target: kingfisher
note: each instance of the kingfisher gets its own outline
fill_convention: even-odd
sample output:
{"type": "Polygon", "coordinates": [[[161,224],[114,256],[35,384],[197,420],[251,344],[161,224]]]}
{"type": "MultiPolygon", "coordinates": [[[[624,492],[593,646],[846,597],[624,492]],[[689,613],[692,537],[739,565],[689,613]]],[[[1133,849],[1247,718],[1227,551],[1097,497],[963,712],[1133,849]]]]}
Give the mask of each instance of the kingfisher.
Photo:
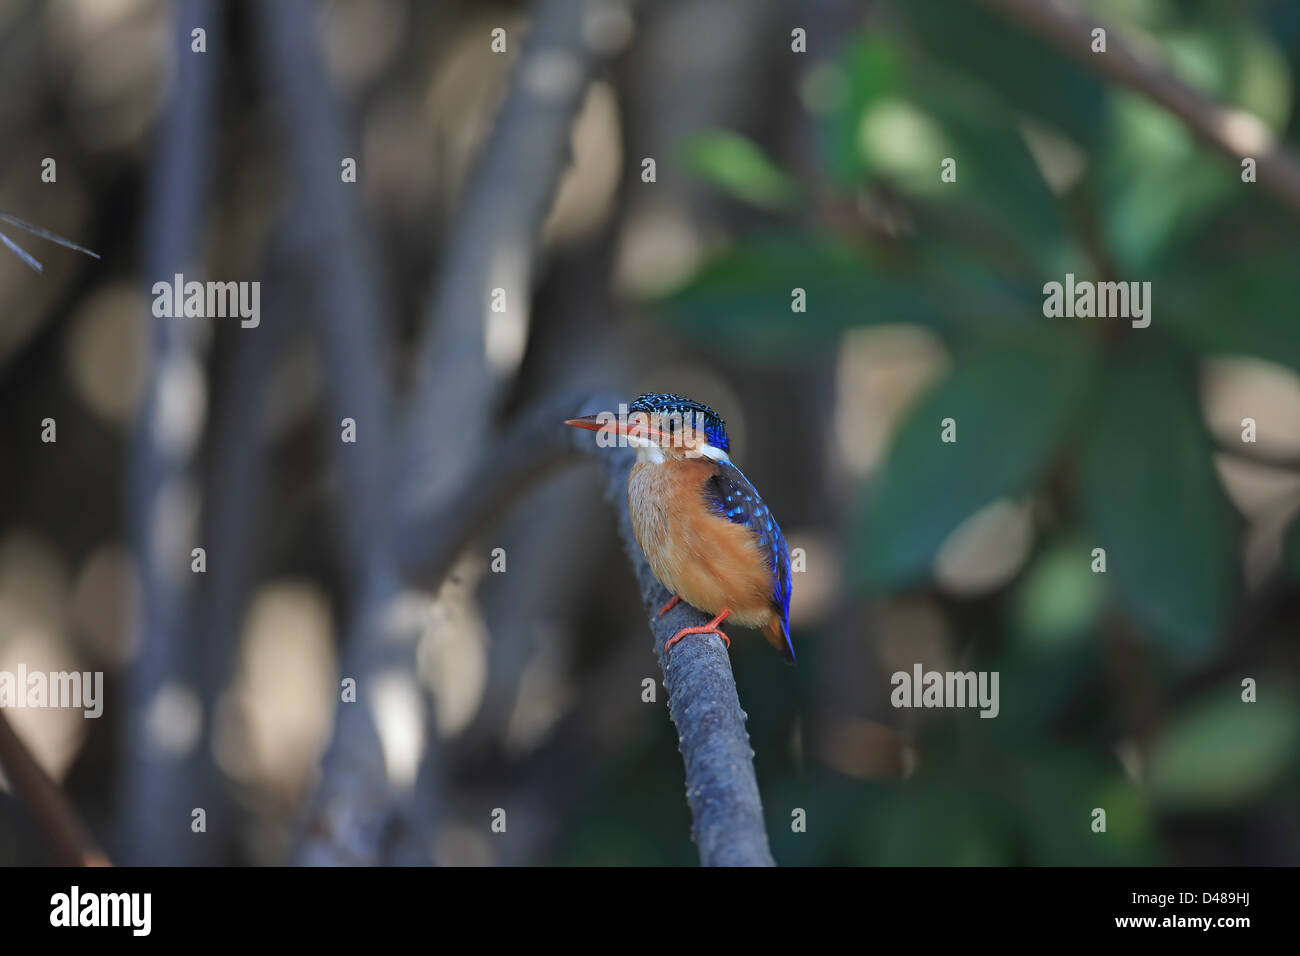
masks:
{"type": "Polygon", "coordinates": [[[674,596],[659,611],[660,618],[682,600],[713,617],[706,625],[682,628],[665,643],[665,652],[689,634],[717,634],[729,648],[731,639],[719,628],[724,620],[761,631],[791,664],[795,658],[789,632],[791,573],[787,545],[773,514],[731,458],[724,420],[708,406],[672,393],[651,393],[638,397],[621,417],[607,413],[566,420],[568,425],[617,436],[635,449],[636,461],[628,477],[628,505],[634,534],[657,579],[674,596]]]}

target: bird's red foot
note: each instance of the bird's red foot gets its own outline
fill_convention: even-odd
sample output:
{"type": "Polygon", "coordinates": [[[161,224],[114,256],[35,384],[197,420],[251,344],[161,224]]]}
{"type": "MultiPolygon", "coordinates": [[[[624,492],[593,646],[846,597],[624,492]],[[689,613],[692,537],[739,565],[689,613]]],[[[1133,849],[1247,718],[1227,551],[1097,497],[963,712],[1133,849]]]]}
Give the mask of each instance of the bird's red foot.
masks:
{"type": "Polygon", "coordinates": [[[724,642],[728,649],[731,643],[729,637],[718,628],[720,624],[730,613],[729,608],[723,608],[715,618],[705,625],[683,628],[667,641],[664,648],[666,655],[672,646],[685,636],[691,634],[717,634],[724,642]]]}
{"type": "Polygon", "coordinates": [[[677,604],[681,600],[680,596],[674,595],[671,600],[664,605],[660,610],[658,614],[660,618],[677,604]]]}

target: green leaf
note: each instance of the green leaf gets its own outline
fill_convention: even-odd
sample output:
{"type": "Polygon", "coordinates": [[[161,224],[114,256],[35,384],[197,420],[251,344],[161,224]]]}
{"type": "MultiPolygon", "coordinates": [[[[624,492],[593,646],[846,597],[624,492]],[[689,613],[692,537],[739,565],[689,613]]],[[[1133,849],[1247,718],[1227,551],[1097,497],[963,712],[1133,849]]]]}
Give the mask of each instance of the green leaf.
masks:
{"type": "MultiPolygon", "coordinates": [[[[981,13],[970,14],[964,2],[938,15],[941,23],[951,12],[959,45],[979,51],[965,55],[974,72],[954,68],[946,55],[929,55],[905,38],[877,33],[849,44],[834,66],[847,91],[826,122],[825,143],[832,172],[842,183],[883,182],[908,196],[921,233],[968,235],[967,242],[1014,252],[1013,266],[1028,265],[1035,274],[1059,272],[1078,257],[1080,251],[1063,221],[1060,206],[1026,143],[1022,115],[995,87],[983,82],[993,63],[1012,62],[1032,44],[1027,37],[1007,48],[1005,31],[981,13]],[[984,45],[965,21],[974,18],[987,27],[980,35],[992,43],[984,45]]],[[[1005,87],[1044,83],[1044,75],[1032,67],[1023,76],[1008,75],[1005,87]]],[[[1075,115],[1098,114],[1100,86],[1091,80],[1073,90],[1087,90],[1091,107],[1075,115]]],[[[1048,116],[1070,111],[1060,100],[1048,108],[1049,92],[1040,101],[1048,116]]],[[[1099,120],[1095,115],[1085,125],[1096,126],[1099,120]]],[[[1031,60],[1041,63],[1041,54],[1031,54],[1031,60]]]]}
{"type": "Polygon", "coordinates": [[[1018,118],[986,89],[919,56],[902,57],[897,37],[875,35],[849,43],[835,62],[824,67],[844,90],[822,126],[822,140],[833,180],[844,187],[883,182],[910,197],[917,218],[939,220],[915,224],[919,234],[967,236],[968,243],[1001,250],[1012,268],[1029,268],[1035,274],[1060,271],[1078,252],[1065,228],[1058,204],[1025,144],[1018,118]],[[941,177],[947,159],[955,161],[955,180],[945,182],[941,177]]]}
{"type": "Polygon", "coordinates": [[[895,42],[890,38],[873,35],[852,41],[837,60],[824,68],[823,76],[830,77],[827,82],[833,85],[838,83],[846,87],[841,101],[819,127],[827,164],[834,179],[842,186],[852,185],[862,178],[866,170],[858,142],[861,117],[869,104],[879,99],[896,94],[902,81],[902,69],[895,42]]]}
{"type": "Polygon", "coordinates": [[[1106,85],[1085,68],[1057,52],[1054,48],[1003,18],[989,13],[966,0],[928,0],[924,3],[898,4],[909,34],[935,62],[960,75],[963,83],[988,87],[1006,105],[1064,133],[1081,146],[1091,145],[1100,134],[1105,108],[1106,85]]]}
{"type": "Polygon", "coordinates": [[[994,317],[1015,316],[1012,320],[995,319],[1003,325],[1017,320],[1026,327],[1041,321],[1041,290],[1015,281],[974,256],[978,251],[947,241],[922,239],[897,245],[888,255],[825,238],[785,234],[752,237],[714,256],[680,287],[657,301],[671,321],[692,341],[742,360],[788,363],[792,357],[835,347],[844,331],[854,326],[916,323],[944,334],[954,329],[988,325],[994,317]],[[792,312],[792,290],[804,289],[806,312],[792,312]]]}
{"type": "MultiPolygon", "coordinates": [[[[989,720],[989,740],[996,740],[1005,752],[1023,753],[1026,747],[1036,746],[1062,718],[1064,711],[1082,698],[1096,699],[1090,689],[1098,685],[1103,663],[1098,641],[1073,638],[1069,641],[1031,643],[1033,639],[1016,632],[1014,621],[1009,619],[1009,637],[989,660],[986,669],[999,673],[1001,688],[1033,687],[1035,692],[1028,694],[1002,693],[997,720],[989,720]]],[[[1095,719],[1095,711],[1076,713],[1077,720],[1090,723],[1095,719]]]]}
{"type": "Polygon", "coordinates": [[[1028,326],[980,343],[970,355],[960,359],[951,375],[918,403],[899,428],[867,507],[860,572],[867,585],[896,586],[923,575],[946,537],[965,519],[996,498],[1027,491],[1046,468],[1086,390],[1094,357],[1085,343],[1059,327],[1050,336],[1039,326],[1028,326]],[[956,421],[956,443],[941,442],[941,422],[948,417],[956,421]]]}
{"type": "Polygon", "coordinates": [[[940,315],[924,284],[911,281],[894,269],[869,259],[840,243],[796,237],[755,238],[733,247],[706,263],[686,284],[660,302],[690,341],[713,347],[743,359],[763,359],[788,362],[791,356],[833,346],[846,328],[859,324],[913,322],[934,326],[940,315]],[[806,312],[792,312],[793,289],[804,289],[806,312]]]}
{"type": "MultiPolygon", "coordinates": [[[[1242,198],[1253,187],[1241,184],[1239,168],[1200,142],[1180,120],[1135,93],[1115,92],[1105,147],[1096,151],[1096,160],[1088,176],[1100,210],[1107,246],[1123,271],[1143,271],[1165,258],[1182,236],[1205,224],[1214,211],[1242,198]]],[[[1237,106],[1258,117],[1278,135],[1284,130],[1290,113],[1290,82],[1284,57],[1247,17],[1225,10],[1214,11],[1189,28],[1154,34],[1171,71],[1225,105],[1237,106]]]]}
{"type": "Polygon", "coordinates": [[[1180,716],[1165,732],[1152,752],[1148,782],[1153,799],[1171,808],[1203,810],[1223,808],[1241,804],[1260,793],[1291,763],[1300,740],[1300,711],[1294,698],[1278,689],[1278,681],[1261,681],[1258,702],[1242,702],[1239,688],[1228,687],[1180,716]]]}
{"type": "Polygon", "coordinates": [[[1282,556],[1282,567],[1291,578],[1300,578],[1300,518],[1293,519],[1284,533],[1281,546],[1282,556]]]}
{"type": "Polygon", "coordinates": [[[1210,446],[1199,416],[1193,369],[1183,367],[1168,353],[1151,347],[1130,347],[1098,382],[1101,397],[1094,422],[1084,442],[1080,467],[1081,503],[1097,547],[1105,548],[1108,568],[1119,595],[1141,626],[1171,650],[1184,655],[1199,655],[1210,647],[1226,615],[1234,570],[1228,508],[1211,461],[1210,446]]]}
{"type": "Polygon", "coordinates": [[[714,131],[694,137],[684,147],[684,161],[687,168],[740,199],[762,208],[777,209],[789,206],[799,193],[794,181],[773,163],[759,146],[743,136],[725,131],[714,131]]]}
{"type": "Polygon", "coordinates": [[[1214,250],[1206,251],[1191,268],[1160,285],[1168,288],[1167,306],[1162,312],[1171,330],[1198,348],[1209,352],[1260,357],[1300,371],[1300,329],[1297,325],[1296,303],[1300,301],[1300,275],[1295,264],[1300,260],[1300,247],[1291,242],[1261,250],[1248,248],[1237,251],[1235,260],[1214,259],[1214,250]]]}
{"type": "Polygon", "coordinates": [[[921,211],[943,220],[923,225],[929,230],[960,229],[972,243],[998,242],[1015,249],[1019,258],[1039,271],[1058,272],[1078,256],[1077,248],[1064,226],[1059,203],[1042,176],[1022,137],[1017,121],[981,90],[941,83],[938,76],[909,79],[898,95],[879,97],[868,103],[859,120],[858,145],[867,171],[913,198],[921,211]],[[944,160],[954,160],[955,182],[941,180],[944,160]]]}
{"type": "Polygon", "coordinates": [[[989,866],[1008,865],[1014,862],[1013,834],[999,817],[993,799],[973,785],[969,775],[951,761],[936,756],[937,766],[929,766],[894,791],[891,799],[881,808],[874,826],[859,838],[872,853],[866,857],[874,866],[989,866]]]}
{"type": "Polygon", "coordinates": [[[1236,10],[1222,9],[1213,12],[1200,23],[1189,29],[1168,33],[1159,38],[1164,56],[1173,72],[1225,105],[1238,107],[1261,119],[1277,135],[1285,131],[1291,111],[1291,83],[1285,55],[1248,13],[1236,10]]]}
{"type": "Polygon", "coordinates": [[[1026,845],[1026,864],[1037,866],[1078,866],[1152,864],[1153,848],[1150,815],[1138,787],[1124,777],[1120,765],[1113,758],[1104,760],[1085,751],[1054,748],[1028,752],[1012,778],[1018,787],[1016,812],[1026,845]],[[1103,839],[1092,830],[1093,812],[1097,807],[1105,808],[1107,829],[1103,839]]]}
{"type": "Polygon", "coordinates": [[[1135,94],[1117,92],[1113,99],[1107,148],[1098,152],[1096,161],[1087,174],[1090,195],[1099,208],[1106,247],[1126,279],[1134,272],[1152,269],[1176,237],[1198,226],[1241,185],[1236,174],[1217,157],[1201,147],[1187,127],[1160,107],[1135,94]]]}
{"type": "Polygon", "coordinates": [[[1105,576],[1091,572],[1091,548],[1078,538],[1071,538],[1046,548],[1037,558],[1019,585],[1013,607],[1017,629],[1027,648],[1041,651],[1062,650],[1080,643],[1093,628],[1103,608],[1106,591],[1105,576]]]}

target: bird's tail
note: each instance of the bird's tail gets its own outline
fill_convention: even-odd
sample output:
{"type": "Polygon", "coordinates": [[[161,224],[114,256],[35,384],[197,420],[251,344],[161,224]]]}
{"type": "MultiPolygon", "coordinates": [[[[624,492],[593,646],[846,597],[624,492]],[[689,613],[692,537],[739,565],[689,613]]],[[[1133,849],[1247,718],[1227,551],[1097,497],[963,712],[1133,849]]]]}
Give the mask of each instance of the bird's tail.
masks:
{"type": "Polygon", "coordinates": [[[788,662],[795,663],[795,655],[788,628],[788,623],[781,613],[774,613],[764,627],[763,632],[766,638],[782,655],[788,662]]]}

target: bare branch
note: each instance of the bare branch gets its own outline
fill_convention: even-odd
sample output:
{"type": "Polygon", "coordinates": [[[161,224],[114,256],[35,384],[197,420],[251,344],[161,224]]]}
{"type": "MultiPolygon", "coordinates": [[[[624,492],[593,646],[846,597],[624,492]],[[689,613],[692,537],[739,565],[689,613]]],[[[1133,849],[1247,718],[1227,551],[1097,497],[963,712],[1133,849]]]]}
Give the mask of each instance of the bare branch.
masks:
{"type": "MultiPolygon", "coordinates": [[[[198,662],[197,689],[206,713],[213,714],[234,670],[241,624],[255,580],[254,540],[261,526],[259,482],[268,466],[261,419],[277,357],[292,327],[285,321],[269,321],[255,330],[242,330],[235,335],[234,353],[216,385],[210,428],[211,436],[205,476],[203,533],[208,559],[205,587],[196,595],[194,632],[198,662]]],[[[208,820],[201,861],[211,864],[228,858],[235,836],[236,804],[220,779],[213,776],[203,798],[208,820]]],[[[263,283],[262,309],[269,316],[289,315],[298,289],[278,277],[295,273],[286,254],[283,229],[272,236],[262,271],[278,278],[263,283]]]]}
{"type": "Polygon", "coordinates": [[[413,398],[401,435],[397,471],[406,486],[398,491],[402,507],[430,510],[447,501],[472,466],[482,438],[490,433],[500,395],[512,380],[528,329],[530,300],[541,226],[570,158],[572,127],[595,69],[618,46],[615,25],[629,16],[624,0],[540,0],[505,99],[466,190],[433,286],[413,398]],[[493,289],[505,290],[506,312],[491,312],[493,289]],[[456,442],[439,441],[449,425],[455,426],[456,442]]]}
{"type": "MultiPolygon", "coordinates": [[[[474,490],[466,481],[487,453],[500,397],[513,380],[527,332],[541,226],[569,161],[572,127],[595,69],[626,40],[630,25],[627,0],[540,0],[503,104],[463,198],[433,288],[413,393],[390,457],[394,507],[399,516],[439,513],[458,500],[462,489],[474,490]],[[494,288],[505,290],[506,312],[490,312],[494,288]]],[[[455,521],[448,534],[429,535],[441,576],[483,512],[470,506],[455,521]]],[[[511,481],[531,479],[532,463],[546,456],[528,454],[519,460],[522,472],[507,471],[511,481]]],[[[403,540],[417,544],[402,555],[419,560],[421,536],[407,533],[403,540]]],[[[427,759],[420,767],[419,778],[426,781],[437,774],[427,759]]],[[[481,504],[496,501],[496,494],[476,498],[481,504]]],[[[496,483],[494,493],[510,487],[496,483]]]]}
{"type": "Polygon", "coordinates": [[[516,420],[509,424],[482,454],[457,494],[435,511],[414,510],[405,515],[399,549],[403,565],[419,575],[427,586],[437,588],[462,550],[478,532],[544,474],[579,455],[569,435],[553,426],[582,404],[589,393],[565,392],[555,398],[537,400],[516,420]]]}
{"type": "MultiPolygon", "coordinates": [[[[208,779],[210,715],[199,714],[199,737],[184,748],[161,746],[156,736],[160,715],[201,707],[193,690],[197,661],[194,642],[181,639],[193,597],[189,562],[195,536],[188,522],[194,455],[203,428],[203,396],[207,385],[196,323],[162,316],[155,319],[150,379],[135,433],[130,481],[131,532],[141,571],[143,617],[140,648],[126,675],[125,760],[118,803],[122,813],[119,856],[127,863],[159,865],[192,862],[202,842],[177,839],[175,827],[185,827],[202,781],[208,779]]],[[[159,157],[152,177],[145,228],[144,282],[167,281],[194,263],[202,214],[203,188],[211,152],[208,147],[218,56],[179,55],[171,100],[157,135],[159,157]]],[[[193,24],[206,24],[210,34],[221,24],[212,0],[183,0],[174,11],[170,41],[177,50],[188,50],[193,24]]]]}
{"type": "Polygon", "coordinates": [[[437,746],[431,703],[416,682],[416,649],[422,630],[420,616],[400,614],[400,582],[396,573],[390,513],[383,487],[388,435],[382,330],[387,327],[385,305],[370,252],[336,165],[344,150],[337,105],[325,94],[329,83],[313,41],[311,7],[300,0],[257,5],[267,74],[284,110],[298,195],[294,236],[319,329],[327,374],[325,438],[339,472],[344,506],[340,508],[343,574],[352,589],[342,674],[357,681],[358,701],[341,705],[299,853],[300,863],[341,863],[430,862],[433,801],[425,780],[413,787],[395,786],[373,707],[384,679],[401,680],[409,693],[397,692],[398,705],[420,708],[413,721],[422,728],[425,749],[437,746]],[[342,443],[339,428],[345,417],[356,422],[357,442],[342,443]]]}
{"type": "Polygon", "coordinates": [[[47,844],[55,865],[70,866],[109,866],[109,860],[96,843],[73,805],[39,765],[10,725],[0,708],[0,768],[33,819],[47,844]]]}

